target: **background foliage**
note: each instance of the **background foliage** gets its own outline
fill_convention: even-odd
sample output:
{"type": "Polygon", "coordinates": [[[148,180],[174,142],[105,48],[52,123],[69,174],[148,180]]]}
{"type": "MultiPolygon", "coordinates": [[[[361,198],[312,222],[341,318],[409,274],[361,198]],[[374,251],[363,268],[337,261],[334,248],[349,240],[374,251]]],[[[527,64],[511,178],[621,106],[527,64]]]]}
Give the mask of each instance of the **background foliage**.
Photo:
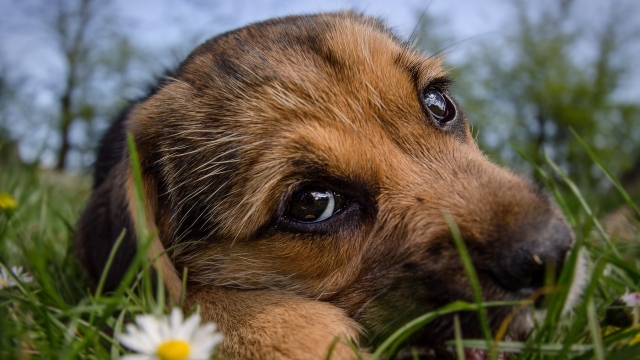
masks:
{"type": "MultiPolygon", "coordinates": [[[[581,21],[582,2],[562,1],[533,12],[529,3],[514,2],[515,16],[504,37],[491,36],[477,42],[477,51],[456,69],[460,80],[457,90],[466,111],[481,130],[478,138],[482,147],[497,159],[523,170],[518,148],[537,164],[543,163],[545,154],[551,158],[593,199],[604,200],[612,188],[605,180],[605,175],[590,163],[590,158],[569,130],[574,129],[594,150],[613,174],[631,180],[629,176],[640,164],[640,101],[619,96],[631,68],[636,65],[630,56],[629,48],[638,41],[640,28],[633,17],[629,15],[630,8],[622,4],[611,13],[602,17],[600,25],[581,21]]],[[[616,197],[601,204],[609,209],[622,200],[616,197]]]]}

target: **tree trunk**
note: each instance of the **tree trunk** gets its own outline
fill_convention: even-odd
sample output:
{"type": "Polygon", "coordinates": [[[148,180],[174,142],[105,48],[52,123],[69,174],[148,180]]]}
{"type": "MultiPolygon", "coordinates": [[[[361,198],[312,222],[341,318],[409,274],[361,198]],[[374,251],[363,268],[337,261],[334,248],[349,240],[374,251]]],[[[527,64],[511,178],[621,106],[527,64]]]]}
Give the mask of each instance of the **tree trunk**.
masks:
{"type": "Polygon", "coordinates": [[[66,87],[60,99],[60,121],[59,125],[61,140],[61,145],[58,151],[56,170],[63,171],[67,165],[67,156],[70,149],[69,134],[70,126],[73,119],[73,114],[72,110],[73,106],[72,101],[72,92],[74,88],[75,65],[73,61],[69,61],[69,72],[66,83],[66,87]]]}

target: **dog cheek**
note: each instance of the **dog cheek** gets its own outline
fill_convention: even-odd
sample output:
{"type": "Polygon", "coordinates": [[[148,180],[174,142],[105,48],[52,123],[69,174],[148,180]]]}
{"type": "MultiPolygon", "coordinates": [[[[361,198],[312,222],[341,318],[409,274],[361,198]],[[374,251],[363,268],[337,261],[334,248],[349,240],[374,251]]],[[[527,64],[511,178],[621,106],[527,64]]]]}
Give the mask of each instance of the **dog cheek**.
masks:
{"type": "Polygon", "coordinates": [[[417,317],[447,304],[453,299],[470,299],[471,295],[465,284],[466,279],[460,266],[450,266],[447,261],[441,261],[443,256],[426,256],[419,260],[414,251],[414,258],[408,259],[396,266],[381,267],[378,271],[374,271],[364,280],[360,282],[360,287],[353,291],[363,293],[359,306],[352,316],[365,327],[370,335],[377,339],[383,339],[390,335],[394,330],[417,317]]]}
{"type": "Polygon", "coordinates": [[[194,251],[181,259],[181,263],[189,264],[189,280],[196,283],[247,289],[262,289],[266,288],[303,295],[312,298],[327,300],[356,280],[360,270],[357,262],[352,260],[358,258],[357,247],[350,246],[359,239],[351,238],[349,243],[342,238],[328,236],[275,232],[266,234],[259,239],[239,240],[232,244],[231,239],[209,244],[207,248],[194,251]]]}
{"type": "Polygon", "coordinates": [[[406,279],[395,279],[393,283],[398,284],[387,289],[380,289],[379,293],[371,295],[371,299],[365,302],[355,317],[355,320],[362,324],[365,329],[368,336],[367,342],[374,344],[379,344],[394,333],[397,329],[418,317],[438,308],[438,303],[431,298],[434,291],[433,289],[429,290],[422,284],[413,282],[406,279]]]}

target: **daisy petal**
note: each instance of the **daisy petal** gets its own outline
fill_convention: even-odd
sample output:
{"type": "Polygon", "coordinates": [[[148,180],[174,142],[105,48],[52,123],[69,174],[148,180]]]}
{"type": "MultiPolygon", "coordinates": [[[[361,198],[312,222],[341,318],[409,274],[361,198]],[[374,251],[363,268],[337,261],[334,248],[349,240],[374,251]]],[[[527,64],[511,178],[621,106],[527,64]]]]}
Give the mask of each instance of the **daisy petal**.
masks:
{"type": "Polygon", "coordinates": [[[121,334],[118,339],[122,345],[131,350],[137,352],[151,354],[155,352],[155,344],[152,344],[149,338],[145,334],[138,331],[133,332],[130,331],[126,334],[121,334]]]}
{"type": "Polygon", "coordinates": [[[182,324],[183,320],[183,316],[182,311],[177,308],[173,308],[170,315],[170,319],[169,323],[170,327],[174,329],[179,327],[182,324]]]}
{"type": "Polygon", "coordinates": [[[154,316],[148,315],[136,316],[136,322],[141,330],[141,331],[145,333],[152,342],[156,346],[161,343],[162,339],[162,333],[158,321],[154,316]]]}
{"type": "Polygon", "coordinates": [[[179,329],[177,336],[183,339],[189,339],[193,337],[194,332],[198,327],[200,323],[200,318],[198,314],[194,314],[189,317],[179,329]]]}

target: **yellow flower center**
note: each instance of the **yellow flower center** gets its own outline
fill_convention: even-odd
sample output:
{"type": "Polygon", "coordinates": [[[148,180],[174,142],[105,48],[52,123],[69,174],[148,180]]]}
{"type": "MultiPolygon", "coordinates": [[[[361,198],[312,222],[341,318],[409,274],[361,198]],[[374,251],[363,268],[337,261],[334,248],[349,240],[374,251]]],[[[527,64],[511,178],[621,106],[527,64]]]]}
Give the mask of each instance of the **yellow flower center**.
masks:
{"type": "Polygon", "coordinates": [[[188,357],[190,352],[190,348],[188,343],[184,341],[180,340],[170,340],[162,343],[158,348],[156,354],[160,360],[186,360],[188,357]]]}

